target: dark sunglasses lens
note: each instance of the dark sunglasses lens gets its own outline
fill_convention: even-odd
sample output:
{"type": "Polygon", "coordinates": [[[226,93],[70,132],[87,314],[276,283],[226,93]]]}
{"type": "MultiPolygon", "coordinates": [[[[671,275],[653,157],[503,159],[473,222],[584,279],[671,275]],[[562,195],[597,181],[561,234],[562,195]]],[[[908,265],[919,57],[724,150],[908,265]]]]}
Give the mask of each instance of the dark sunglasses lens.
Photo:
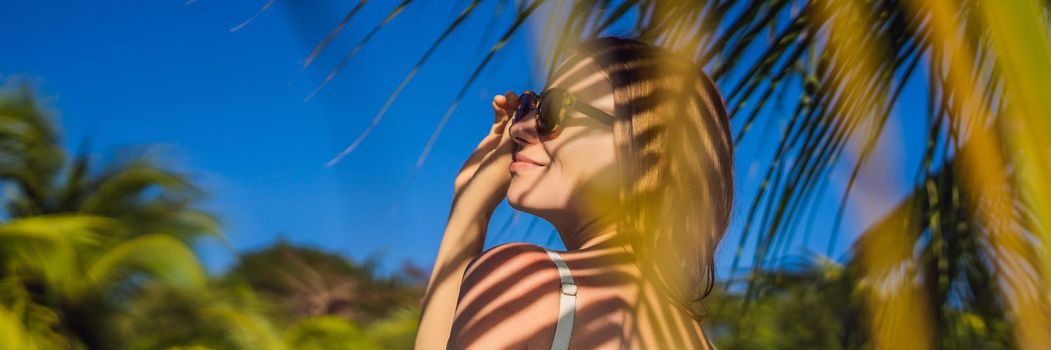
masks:
{"type": "Polygon", "coordinates": [[[519,105],[512,119],[513,123],[518,121],[531,111],[534,103],[535,95],[529,92],[527,92],[522,94],[519,99],[519,105]]]}
{"type": "Polygon", "coordinates": [[[562,90],[550,90],[544,97],[539,108],[539,114],[537,120],[537,131],[540,136],[544,136],[552,134],[559,128],[562,121],[565,108],[565,103],[568,102],[568,94],[562,90]]]}

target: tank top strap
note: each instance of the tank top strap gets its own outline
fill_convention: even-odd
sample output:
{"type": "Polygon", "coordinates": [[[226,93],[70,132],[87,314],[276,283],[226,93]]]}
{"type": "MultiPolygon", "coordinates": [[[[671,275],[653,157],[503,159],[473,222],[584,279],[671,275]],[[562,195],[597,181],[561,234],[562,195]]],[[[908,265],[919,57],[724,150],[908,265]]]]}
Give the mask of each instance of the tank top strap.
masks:
{"type": "Polygon", "coordinates": [[[560,294],[558,316],[555,333],[551,349],[554,350],[564,350],[568,349],[573,327],[576,304],[577,285],[575,283],[569,268],[559,253],[545,247],[544,249],[557,268],[560,279],[560,294]]]}

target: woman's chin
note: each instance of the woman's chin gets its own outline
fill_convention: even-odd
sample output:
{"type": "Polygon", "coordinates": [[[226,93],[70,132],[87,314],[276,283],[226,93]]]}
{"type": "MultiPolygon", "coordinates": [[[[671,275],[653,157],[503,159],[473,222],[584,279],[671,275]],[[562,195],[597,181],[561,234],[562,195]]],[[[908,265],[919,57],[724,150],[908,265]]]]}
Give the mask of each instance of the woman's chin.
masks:
{"type": "Polygon", "coordinates": [[[521,190],[517,190],[513,185],[508,189],[507,200],[509,206],[518,211],[524,212],[532,214],[537,209],[534,203],[530,203],[526,198],[528,190],[523,191],[521,190]]]}
{"type": "Polygon", "coordinates": [[[508,190],[506,198],[509,205],[514,209],[520,211],[525,211],[525,208],[523,204],[521,192],[515,190],[513,184],[508,190]]]}

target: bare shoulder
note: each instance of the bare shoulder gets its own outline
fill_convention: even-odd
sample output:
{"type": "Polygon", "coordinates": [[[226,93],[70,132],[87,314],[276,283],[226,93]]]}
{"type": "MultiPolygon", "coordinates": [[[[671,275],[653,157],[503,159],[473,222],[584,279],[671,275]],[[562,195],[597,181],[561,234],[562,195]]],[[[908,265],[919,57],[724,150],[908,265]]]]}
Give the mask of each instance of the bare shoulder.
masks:
{"type": "Polygon", "coordinates": [[[519,270],[524,267],[541,267],[531,265],[539,262],[550,261],[543,247],[528,243],[516,242],[497,245],[483,252],[469,262],[464,275],[464,282],[472,281],[476,282],[497,273],[505,273],[519,270]]]}
{"type": "Polygon", "coordinates": [[[525,243],[509,243],[496,246],[484,252],[470,262],[465,272],[459,296],[450,342],[450,348],[466,348],[483,345],[487,348],[528,346],[533,343],[550,345],[557,315],[559,277],[555,266],[541,246],[525,243]]]}

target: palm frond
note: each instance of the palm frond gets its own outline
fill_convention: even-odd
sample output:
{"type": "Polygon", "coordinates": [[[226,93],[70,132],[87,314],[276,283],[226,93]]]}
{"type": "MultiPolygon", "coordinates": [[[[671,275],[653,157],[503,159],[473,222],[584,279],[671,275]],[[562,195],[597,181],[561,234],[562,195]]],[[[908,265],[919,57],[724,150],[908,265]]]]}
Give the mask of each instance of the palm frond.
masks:
{"type": "Polygon", "coordinates": [[[60,293],[68,293],[74,289],[76,278],[84,273],[80,268],[84,250],[102,245],[107,237],[118,232],[123,228],[114,220],[102,217],[81,215],[54,215],[52,216],[40,216],[18,219],[0,225],[0,262],[11,272],[30,274],[40,274],[47,283],[60,293]]]}
{"type": "Polygon", "coordinates": [[[256,18],[270,9],[277,0],[267,0],[260,9],[259,9],[251,16],[237,25],[231,28],[230,31],[234,32],[238,31],[246,26],[256,19],[256,18]]]}
{"type": "Polygon", "coordinates": [[[404,0],[390,11],[386,17],[369,31],[351,50],[337,65],[333,67],[323,80],[304,100],[309,101],[339,74],[342,70],[379,31],[381,29],[390,23],[409,6],[412,0],[404,0]]]}
{"type": "Polygon", "coordinates": [[[148,234],[129,239],[118,244],[103,254],[88,268],[87,276],[95,288],[106,291],[111,284],[125,280],[130,274],[142,273],[165,282],[170,285],[185,288],[197,288],[203,286],[205,281],[205,273],[192,250],[181,241],[171,236],[162,234],[148,234]]]}
{"type": "Polygon", "coordinates": [[[365,4],[368,0],[360,0],[357,5],[350,10],[338,24],[313,50],[304,61],[301,68],[307,68],[317,57],[321,52],[342,30],[365,4]]]}
{"type": "Polygon", "coordinates": [[[483,70],[497,53],[506,45],[509,40],[536,9],[547,0],[535,0],[518,13],[515,20],[483,59],[476,67],[462,87],[432,133],[418,159],[415,166],[416,171],[421,168],[429,153],[445,125],[469,89],[473,84],[483,70]]]}
{"type": "Polygon", "coordinates": [[[434,42],[417,62],[406,76],[402,80],[367,127],[352,143],[333,159],[326,163],[326,167],[330,167],[348,155],[367,137],[393,104],[402,91],[407,87],[409,83],[434,52],[449,36],[455,29],[459,27],[474,10],[480,2],[480,0],[473,0],[434,42]]]}
{"type": "Polygon", "coordinates": [[[23,326],[21,319],[18,315],[8,310],[0,304],[0,331],[4,336],[0,341],[0,349],[19,349],[34,350],[38,348],[27,330],[23,326]]]}

